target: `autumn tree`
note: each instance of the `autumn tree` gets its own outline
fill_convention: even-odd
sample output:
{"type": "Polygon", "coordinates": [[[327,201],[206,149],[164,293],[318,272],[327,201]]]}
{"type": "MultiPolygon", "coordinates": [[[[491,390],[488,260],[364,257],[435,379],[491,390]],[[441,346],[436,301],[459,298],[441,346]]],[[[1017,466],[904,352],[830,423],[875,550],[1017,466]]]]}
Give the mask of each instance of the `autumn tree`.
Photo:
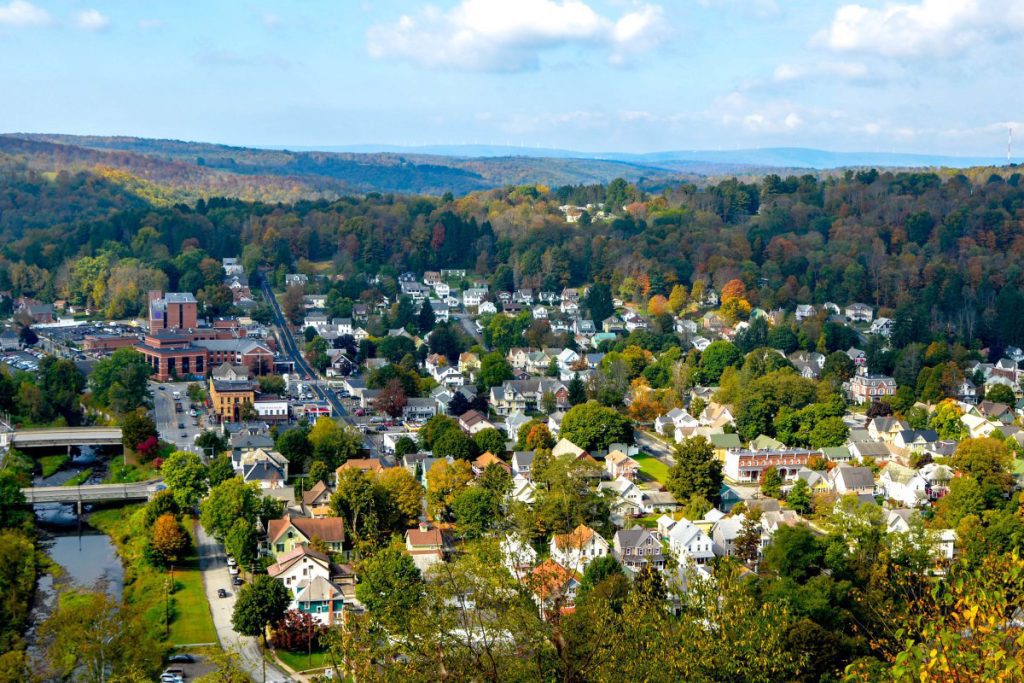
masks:
{"type": "Polygon", "coordinates": [[[164,514],[157,518],[153,525],[151,541],[153,548],[164,557],[165,562],[172,563],[180,559],[188,549],[191,543],[189,538],[173,514],[164,514]]]}

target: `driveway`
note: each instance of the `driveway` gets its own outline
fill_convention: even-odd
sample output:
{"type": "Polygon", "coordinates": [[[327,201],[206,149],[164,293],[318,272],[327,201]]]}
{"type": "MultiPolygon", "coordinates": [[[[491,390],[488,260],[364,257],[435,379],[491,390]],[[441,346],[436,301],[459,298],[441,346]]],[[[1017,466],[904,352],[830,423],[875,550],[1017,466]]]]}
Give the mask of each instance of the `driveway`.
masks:
{"type": "MultiPolygon", "coordinates": [[[[231,585],[231,577],[228,573],[224,549],[215,539],[207,535],[200,525],[196,525],[196,536],[200,566],[207,598],[210,605],[214,623],[221,646],[226,650],[238,653],[241,664],[254,681],[263,681],[263,662],[259,639],[239,635],[233,629],[231,619],[236,598],[235,587],[231,585]],[[217,598],[217,588],[225,588],[229,594],[227,598],[217,598]]],[[[266,681],[272,683],[289,683],[295,680],[267,661],[266,668],[266,681]]]]}

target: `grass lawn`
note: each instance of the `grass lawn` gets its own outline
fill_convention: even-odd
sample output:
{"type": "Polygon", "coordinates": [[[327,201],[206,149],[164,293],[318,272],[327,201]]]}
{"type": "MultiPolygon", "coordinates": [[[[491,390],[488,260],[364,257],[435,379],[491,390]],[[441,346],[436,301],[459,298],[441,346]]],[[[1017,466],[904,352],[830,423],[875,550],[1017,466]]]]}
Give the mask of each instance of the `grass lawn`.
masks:
{"type": "MultiPolygon", "coordinates": [[[[89,523],[111,537],[125,566],[124,600],[134,605],[142,612],[144,623],[154,638],[167,645],[180,645],[198,643],[217,643],[217,638],[198,566],[198,559],[194,550],[174,568],[174,584],[171,596],[170,624],[165,627],[165,602],[168,570],[149,565],[143,554],[149,530],[143,528],[142,506],[138,505],[96,511],[90,515],[89,523]]],[[[185,517],[182,523],[192,535],[192,519],[185,517]]]]}
{"type": "Polygon", "coordinates": [[[65,453],[58,455],[52,455],[40,457],[39,460],[43,478],[49,477],[57,472],[68,462],[69,458],[65,453]]]}
{"type": "Polygon", "coordinates": [[[128,483],[146,481],[158,476],[157,471],[149,464],[135,464],[130,461],[126,464],[119,459],[116,459],[110,464],[107,476],[104,480],[104,483],[128,483]]]}
{"type": "Polygon", "coordinates": [[[1018,475],[1024,474],[1024,458],[1014,458],[1012,465],[1012,470],[1013,474],[1018,475]]]}
{"type": "Polygon", "coordinates": [[[89,479],[92,474],[92,468],[87,468],[78,474],[66,481],[63,485],[66,486],[78,486],[84,484],[89,479]]]}
{"type": "Polygon", "coordinates": [[[322,668],[330,665],[330,660],[326,652],[313,652],[311,659],[307,657],[307,653],[295,653],[286,651],[279,648],[276,652],[278,658],[285,664],[297,672],[312,669],[322,668]]]}
{"type": "Polygon", "coordinates": [[[648,477],[664,485],[668,481],[669,467],[661,461],[653,456],[644,453],[640,453],[631,457],[639,464],[642,473],[648,477]]]}
{"type": "Polygon", "coordinates": [[[661,517],[661,513],[643,516],[635,519],[637,525],[647,529],[653,529],[657,527],[657,520],[661,517]]]}

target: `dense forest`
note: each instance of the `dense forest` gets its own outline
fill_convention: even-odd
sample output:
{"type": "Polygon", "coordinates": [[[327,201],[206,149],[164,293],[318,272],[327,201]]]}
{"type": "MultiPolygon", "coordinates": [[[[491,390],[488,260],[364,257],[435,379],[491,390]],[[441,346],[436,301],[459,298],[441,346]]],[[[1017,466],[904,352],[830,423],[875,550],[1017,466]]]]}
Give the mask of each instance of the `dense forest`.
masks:
{"type": "Polygon", "coordinates": [[[0,289],[41,298],[76,298],[72,265],[80,258],[103,256],[111,267],[123,262],[160,272],[152,275],[171,288],[193,288],[203,282],[182,277],[189,263],[244,254],[247,267],[339,273],[352,297],[369,288],[367,276],[382,275],[376,287],[392,292],[398,272],[467,267],[500,288],[525,287],[552,289],[605,281],[623,299],[645,302],[654,294],[669,294],[674,285],[700,282],[718,289],[736,277],[745,283],[751,304],[767,309],[808,303],[864,301],[896,320],[895,345],[939,339],[997,347],[1024,343],[1024,322],[1017,314],[1024,303],[1024,189],[1015,170],[982,169],[962,174],[852,172],[833,178],[766,176],[759,184],[729,180],[703,187],[681,183],[653,193],[619,179],[604,186],[510,186],[455,198],[379,194],[280,204],[216,198],[191,204],[162,204],[140,187],[110,174],[81,171],[45,174],[11,163],[0,167],[0,289]],[[558,206],[606,203],[610,215],[602,219],[585,214],[579,223],[567,224],[558,206]]]}

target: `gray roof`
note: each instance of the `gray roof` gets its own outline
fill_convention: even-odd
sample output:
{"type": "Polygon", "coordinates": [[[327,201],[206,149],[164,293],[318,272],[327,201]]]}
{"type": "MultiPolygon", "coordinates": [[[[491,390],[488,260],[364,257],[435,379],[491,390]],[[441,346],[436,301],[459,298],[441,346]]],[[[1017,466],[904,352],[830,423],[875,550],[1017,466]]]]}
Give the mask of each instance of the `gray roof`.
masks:
{"type": "Polygon", "coordinates": [[[838,466],[835,478],[837,479],[841,478],[848,489],[867,488],[874,486],[874,476],[870,468],[866,467],[842,466],[838,466]]]}

